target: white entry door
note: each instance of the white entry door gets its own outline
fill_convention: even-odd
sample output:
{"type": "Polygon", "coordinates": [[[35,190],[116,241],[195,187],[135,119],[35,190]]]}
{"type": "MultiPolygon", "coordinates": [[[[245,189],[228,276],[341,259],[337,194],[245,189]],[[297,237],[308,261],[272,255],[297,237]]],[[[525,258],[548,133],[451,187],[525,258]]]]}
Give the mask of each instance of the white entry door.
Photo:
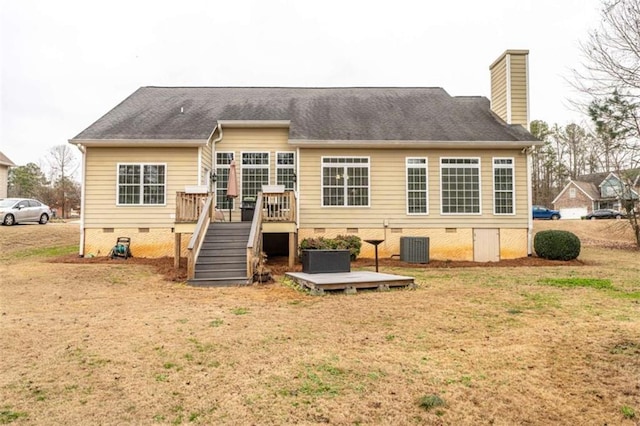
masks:
{"type": "Polygon", "coordinates": [[[479,262],[496,262],[500,260],[500,238],[499,229],[474,229],[474,261],[479,262]]]}

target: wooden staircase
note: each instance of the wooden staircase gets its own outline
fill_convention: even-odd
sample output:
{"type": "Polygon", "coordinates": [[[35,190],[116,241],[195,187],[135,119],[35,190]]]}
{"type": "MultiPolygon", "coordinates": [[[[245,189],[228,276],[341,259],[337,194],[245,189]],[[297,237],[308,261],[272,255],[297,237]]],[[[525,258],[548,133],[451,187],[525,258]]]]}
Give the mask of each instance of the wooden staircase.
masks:
{"type": "Polygon", "coordinates": [[[190,285],[211,287],[222,286],[244,285],[251,284],[251,280],[247,278],[247,246],[252,222],[213,222],[208,226],[195,267],[195,278],[188,280],[190,285]]]}

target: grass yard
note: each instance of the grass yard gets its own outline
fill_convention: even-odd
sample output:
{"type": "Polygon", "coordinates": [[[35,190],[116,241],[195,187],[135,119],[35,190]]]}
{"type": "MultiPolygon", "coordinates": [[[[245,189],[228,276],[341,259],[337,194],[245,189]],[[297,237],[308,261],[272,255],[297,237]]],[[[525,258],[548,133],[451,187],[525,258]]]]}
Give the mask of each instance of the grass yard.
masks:
{"type": "Polygon", "coordinates": [[[630,250],[624,232],[613,233],[614,221],[536,222],[536,229],[572,227],[585,242],[579,264],[556,266],[436,268],[396,268],[386,265],[383,271],[415,276],[418,289],[311,296],[297,290],[279,276],[275,284],[240,288],[200,289],[165,280],[153,266],[117,260],[106,263],[57,263],[49,261],[76,251],[79,226],[70,224],[24,225],[0,228],[0,424],[175,424],[335,424],[339,425],[494,424],[636,425],[640,420],[640,251],[630,250]]]}

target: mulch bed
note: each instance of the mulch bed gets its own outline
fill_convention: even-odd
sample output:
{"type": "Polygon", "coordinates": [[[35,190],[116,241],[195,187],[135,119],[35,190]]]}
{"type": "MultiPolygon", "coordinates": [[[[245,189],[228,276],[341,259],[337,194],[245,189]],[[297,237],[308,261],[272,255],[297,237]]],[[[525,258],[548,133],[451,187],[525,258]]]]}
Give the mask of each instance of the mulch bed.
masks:
{"type": "MultiPolygon", "coordinates": [[[[413,269],[454,268],[483,267],[525,267],[548,266],[581,266],[586,263],[580,260],[564,261],[554,261],[532,256],[523,258],[504,260],[496,262],[448,261],[432,260],[426,264],[407,263],[394,258],[379,259],[379,267],[393,267],[413,269]]],[[[151,266],[168,281],[182,282],[187,280],[186,258],[181,258],[179,270],[174,268],[172,257],[152,258],[145,258],[131,257],[127,259],[121,258],[97,257],[85,258],[74,255],[68,255],[49,260],[54,263],[108,264],[127,263],[151,266]]],[[[299,263],[290,268],[287,257],[272,257],[268,259],[267,264],[273,275],[280,276],[288,272],[301,272],[303,266],[299,263]]],[[[375,267],[375,259],[361,258],[351,262],[352,269],[375,267]]]]}

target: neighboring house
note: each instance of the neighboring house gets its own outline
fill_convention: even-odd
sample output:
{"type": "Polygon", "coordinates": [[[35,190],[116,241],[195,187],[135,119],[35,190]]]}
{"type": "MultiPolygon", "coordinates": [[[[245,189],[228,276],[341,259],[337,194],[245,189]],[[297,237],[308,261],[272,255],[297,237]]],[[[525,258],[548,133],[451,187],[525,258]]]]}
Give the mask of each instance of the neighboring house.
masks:
{"type": "Polygon", "coordinates": [[[10,167],[15,167],[15,164],[7,157],[0,151],[0,198],[6,198],[8,194],[8,172],[10,167]]]}
{"type": "MultiPolygon", "coordinates": [[[[492,101],[480,96],[453,97],[440,88],[277,88],[229,87],[142,87],[70,141],[83,152],[83,182],[81,216],[81,255],[106,255],[119,236],[130,236],[133,256],[173,256],[177,247],[185,254],[184,245],[196,225],[179,219],[185,200],[211,190],[220,220],[241,221],[243,200],[258,196],[264,185],[282,185],[293,201],[282,210],[290,217],[274,224],[270,202],[278,194],[262,199],[265,221],[259,231],[264,233],[265,247],[279,247],[290,254],[297,250],[297,242],[309,237],[331,237],[344,234],[385,241],[378,247],[381,258],[400,254],[401,237],[429,237],[430,258],[487,261],[528,256],[532,231],[529,165],[531,148],[541,144],[528,131],[527,50],[507,50],[491,65],[492,101]],[[225,198],[232,160],[236,163],[239,195],[235,200],[225,198]]],[[[373,245],[362,243],[362,256],[373,257],[373,245]]]]}
{"type": "Polygon", "coordinates": [[[635,173],[633,188],[626,188],[622,180],[613,172],[598,173],[580,176],[576,179],[569,182],[552,202],[555,209],[559,210],[563,219],[578,219],[595,210],[604,209],[624,210],[622,200],[630,198],[638,199],[640,172],[631,170],[624,173],[635,173]]]}

